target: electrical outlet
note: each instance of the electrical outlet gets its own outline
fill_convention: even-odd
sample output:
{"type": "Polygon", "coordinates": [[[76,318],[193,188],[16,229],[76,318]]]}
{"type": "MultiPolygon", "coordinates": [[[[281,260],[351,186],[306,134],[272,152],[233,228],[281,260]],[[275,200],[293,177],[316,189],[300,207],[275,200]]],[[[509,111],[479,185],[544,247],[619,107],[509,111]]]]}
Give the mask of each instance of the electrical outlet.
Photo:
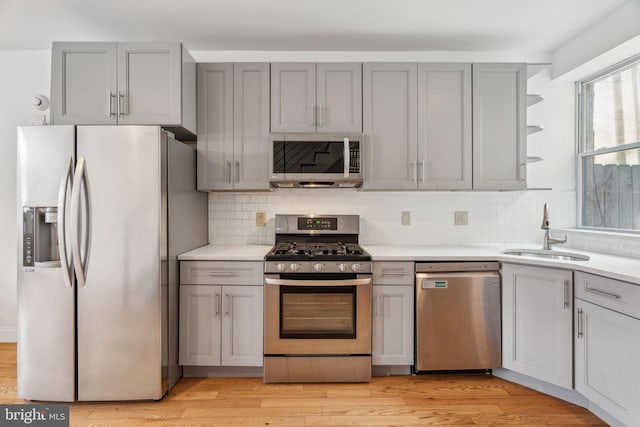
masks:
{"type": "Polygon", "coordinates": [[[401,214],[401,225],[406,225],[404,226],[410,225],[410,211],[402,211],[401,214]]]}
{"type": "Polygon", "coordinates": [[[455,211],[454,214],[454,225],[468,225],[468,212],[466,211],[455,211]]]}
{"type": "Polygon", "coordinates": [[[258,212],[256,212],[256,226],[265,226],[267,221],[266,220],[266,213],[262,211],[258,212]]]}

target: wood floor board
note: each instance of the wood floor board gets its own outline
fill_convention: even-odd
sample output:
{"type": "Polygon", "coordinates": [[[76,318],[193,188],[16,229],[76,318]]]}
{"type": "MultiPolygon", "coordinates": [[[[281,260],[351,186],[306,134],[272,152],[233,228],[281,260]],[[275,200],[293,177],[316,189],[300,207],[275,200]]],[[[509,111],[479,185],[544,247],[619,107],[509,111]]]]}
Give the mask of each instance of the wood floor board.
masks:
{"type": "MultiPolygon", "coordinates": [[[[182,378],[162,401],[110,402],[78,402],[70,405],[70,425],[82,427],[177,427],[220,426],[411,426],[416,425],[469,426],[525,425],[530,426],[606,426],[603,422],[585,409],[490,375],[439,374],[374,377],[370,383],[284,384],[265,384],[261,378],[182,378]]],[[[0,403],[28,403],[16,397],[16,344],[0,344],[0,403]]]]}

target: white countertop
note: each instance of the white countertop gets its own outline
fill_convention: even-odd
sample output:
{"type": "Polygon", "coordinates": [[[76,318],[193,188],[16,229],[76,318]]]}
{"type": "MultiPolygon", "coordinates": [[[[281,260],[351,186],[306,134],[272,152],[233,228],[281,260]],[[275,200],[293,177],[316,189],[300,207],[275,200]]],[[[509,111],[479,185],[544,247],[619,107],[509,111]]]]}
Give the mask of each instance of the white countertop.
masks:
{"type": "MultiPolygon", "coordinates": [[[[599,253],[582,251],[557,245],[553,249],[564,252],[571,252],[590,256],[589,261],[569,261],[506,255],[500,252],[507,249],[540,249],[540,245],[532,244],[488,244],[486,245],[439,246],[411,246],[363,245],[364,249],[370,253],[374,261],[464,261],[491,260],[546,267],[562,268],[600,275],[640,285],[640,259],[608,255],[599,253]]],[[[267,252],[271,249],[272,245],[214,245],[210,244],[182,254],[178,256],[178,260],[223,261],[262,261],[267,252]]]]}
{"type": "Polygon", "coordinates": [[[272,245],[216,245],[210,244],[184,253],[179,255],[178,259],[182,261],[188,260],[195,261],[197,260],[202,261],[263,261],[266,254],[272,247],[272,245]]]}
{"type": "Polygon", "coordinates": [[[492,260],[537,266],[562,268],[600,275],[640,285],[640,259],[615,256],[563,247],[558,245],[553,249],[562,252],[569,252],[586,255],[591,258],[587,261],[570,261],[547,259],[504,254],[500,252],[509,249],[540,249],[541,245],[529,244],[488,244],[486,245],[450,246],[397,246],[375,245],[363,245],[364,249],[370,253],[374,261],[443,261],[448,260],[457,261],[468,260],[472,261],[485,260],[492,260]]]}

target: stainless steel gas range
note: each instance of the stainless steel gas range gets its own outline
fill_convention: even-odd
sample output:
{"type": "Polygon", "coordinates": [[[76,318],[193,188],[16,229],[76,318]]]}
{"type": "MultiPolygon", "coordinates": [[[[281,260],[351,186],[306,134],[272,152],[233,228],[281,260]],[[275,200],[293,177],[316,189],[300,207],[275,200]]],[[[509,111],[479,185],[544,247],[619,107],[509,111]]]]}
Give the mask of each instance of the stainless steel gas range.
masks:
{"type": "Polygon", "coordinates": [[[264,382],[368,382],[371,378],[371,314],[372,280],[371,256],[358,244],[359,215],[276,215],[276,244],[265,258],[264,382]]]}

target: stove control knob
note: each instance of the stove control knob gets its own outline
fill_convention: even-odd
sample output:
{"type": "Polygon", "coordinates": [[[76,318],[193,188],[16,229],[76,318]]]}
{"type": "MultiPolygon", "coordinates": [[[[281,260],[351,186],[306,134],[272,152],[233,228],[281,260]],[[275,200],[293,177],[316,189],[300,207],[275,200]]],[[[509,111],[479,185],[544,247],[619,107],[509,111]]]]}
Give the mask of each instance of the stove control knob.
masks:
{"type": "Polygon", "coordinates": [[[278,263],[277,265],[276,263],[276,269],[281,272],[286,270],[287,267],[286,264],[282,263],[278,263]]]}
{"type": "Polygon", "coordinates": [[[323,264],[319,263],[317,263],[313,265],[313,270],[317,272],[321,272],[323,269],[323,264]]]}
{"type": "Polygon", "coordinates": [[[344,263],[340,263],[339,265],[338,263],[338,268],[340,272],[344,272],[348,271],[348,265],[344,263]]]}
{"type": "Polygon", "coordinates": [[[353,272],[357,272],[361,270],[362,266],[360,263],[353,263],[351,266],[351,268],[353,272]]]}
{"type": "Polygon", "coordinates": [[[300,264],[298,263],[293,263],[289,265],[289,267],[290,271],[295,272],[299,270],[300,266],[300,264]]]}

